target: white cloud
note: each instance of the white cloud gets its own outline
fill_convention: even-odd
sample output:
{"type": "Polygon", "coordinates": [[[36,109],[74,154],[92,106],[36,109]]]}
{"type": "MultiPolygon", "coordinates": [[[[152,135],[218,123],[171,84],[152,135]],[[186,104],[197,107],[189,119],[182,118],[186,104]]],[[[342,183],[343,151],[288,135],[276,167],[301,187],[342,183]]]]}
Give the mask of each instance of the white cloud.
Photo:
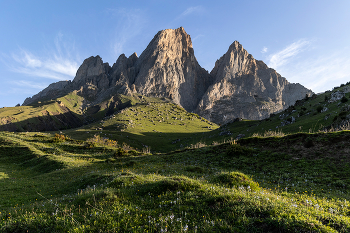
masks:
{"type": "Polygon", "coordinates": [[[201,6],[197,6],[193,7],[190,7],[188,8],[183,12],[182,13],[178,18],[181,18],[194,13],[200,13],[204,12],[204,8],[201,6]]]}
{"type": "Polygon", "coordinates": [[[267,47],[263,47],[263,50],[262,48],[261,53],[264,53],[268,52],[268,48],[267,47]]]}
{"type": "Polygon", "coordinates": [[[47,87],[47,85],[45,84],[40,83],[42,84],[40,84],[38,83],[25,80],[18,80],[16,81],[10,81],[11,84],[16,85],[22,87],[24,87],[28,88],[37,89],[41,90],[47,87]]]}
{"type": "Polygon", "coordinates": [[[196,36],[191,40],[194,41],[202,37],[206,37],[202,34],[200,34],[196,36]]]}
{"type": "MultiPolygon", "coordinates": [[[[114,27],[115,33],[113,40],[112,38],[111,45],[112,49],[114,52],[113,57],[117,57],[121,54],[126,52],[126,44],[133,38],[140,34],[146,22],[146,18],[145,18],[142,10],[136,9],[128,10],[130,9],[121,8],[123,9],[107,9],[107,13],[111,14],[115,17],[117,17],[117,20],[113,19],[117,22],[115,28],[114,27]]],[[[131,55],[130,53],[125,55],[131,55]]]]}
{"type": "Polygon", "coordinates": [[[55,41],[55,49],[48,51],[46,55],[40,57],[33,54],[25,49],[20,48],[18,53],[12,53],[10,57],[6,56],[7,59],[1,59],[9,68],[13,72],[25,74],[31,76],[51,79],[60,80],[65,80],[74,78],[75,75],[78,68],[78,64],[77,59],[72,59],[70,54],[75,48],[67,48],[67,46],[62,40],[63,34],[59,33],[55,41]]]}
{"type": "Polygon", "coordinates": [[[301,84],[317,93],[332,89],[332,88],[341,84],[345,84],[346,82],[350,81],[350,66],[347,64],[350,64],[350,58],[348,55],[348,51],[343,51],[341,52],[335,52],[332,54],[323,55],[322,57],[311,58],[303,59],[295,64],[291,64],[287,66],[282,66],[278,71],[286,77],[290,82],[301,83],[301,84]]]}
{"type": "Polygon", "coordinates": [[[299,53],[305,50],[305,48],[312,42],[304,39],[300,39],[300,40],[289,45],[287,47],[280,51],[269,56],[268,58],[269,62],[268,66],[273,68],[276,69],[286,64],[299,53]]]}

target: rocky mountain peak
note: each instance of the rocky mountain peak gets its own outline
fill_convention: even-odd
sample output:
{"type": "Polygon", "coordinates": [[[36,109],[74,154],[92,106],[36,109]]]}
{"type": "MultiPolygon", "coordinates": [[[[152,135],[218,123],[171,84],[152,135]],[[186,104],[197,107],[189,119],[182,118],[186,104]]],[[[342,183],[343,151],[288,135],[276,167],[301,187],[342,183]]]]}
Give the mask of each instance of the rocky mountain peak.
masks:
{"type": "Polygon", "coordinates": [[[109,66],[108,63],[103,63],[102,59],[98,54],[96,57],[92,56],[84,60],[83,64],[80,66],[73,81],[73,83],[79,83],[82,79],[83,81],[86,77],[93,76],[97,76],[106,72],[106,68],[108,69],[109,66]]]}
{"type": "Polygon", "coordinates": [[[169,29],[158,32],[138,59],[136,65],[138,74],[135,80],[135,87],[137,92],[146,95],[152,95],[169,98],[189,111],[194,110],[201,97],[204,93],[210,83],[210,76],[198,63],[194,55],[191,38],[182,27],[175,29],[169,29]]]}
{"type": "Polygon", "coordinates": [[[313,92],[300,85],[291,84],[273,69],[269,68],[265,63],[254,59],[252,55],[248,53],[238,41],[234,41],[231,45],[226,53],[216,62],[211,74],[215,80],[214,84],[210,86],[200,102],[196,111],[199,114],[212,121],[223,123],[239,118],[259,120],[269,117],[270,114],[283,110],[292,104],[294,104],[296,100],[301,99],[307,94],[312,96],[313,92]]]}

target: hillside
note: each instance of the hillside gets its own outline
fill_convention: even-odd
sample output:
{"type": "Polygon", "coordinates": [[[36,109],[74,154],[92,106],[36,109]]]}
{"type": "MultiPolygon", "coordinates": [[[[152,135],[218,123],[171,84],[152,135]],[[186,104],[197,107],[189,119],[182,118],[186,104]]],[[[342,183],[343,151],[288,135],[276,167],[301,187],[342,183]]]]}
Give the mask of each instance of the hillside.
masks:
{"type": "Polygon", "coordinates": [[[121,148],[117,145],[103,145],[96,142],[77,141],[58,135],[53,137],[43,133],[0,133],[0,140],[0,216],[0,232],[54,232],[89,232],[93,231],[114,232],[165,232],[261,232],[348,232],[350,228],[349,185],[349,161],[348,154],[350,132],[345,131],[340,133],[316,134],[298,134],[285,137],[257,138],[240,139],[240,145],[232,143],[154,155],[121,148]],[[304,141],[309,141],[313,146],[305,146],[304,141]]]}

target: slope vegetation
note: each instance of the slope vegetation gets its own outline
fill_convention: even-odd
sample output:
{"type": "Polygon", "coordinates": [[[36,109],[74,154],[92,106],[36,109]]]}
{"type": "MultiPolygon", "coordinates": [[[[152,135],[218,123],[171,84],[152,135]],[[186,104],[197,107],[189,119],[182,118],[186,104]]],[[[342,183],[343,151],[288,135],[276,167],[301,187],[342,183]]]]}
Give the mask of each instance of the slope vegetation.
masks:
{"type": "Polygon", "coordinates": [[[349,153],[345,153],[350,132],[344,132],[321,134],[297,134],[286,137],[254,138],[242,139],[239,144],[228,143],[219,145],[155,155],[129,150],[122,151],[119,145],[109,145],[73,140],[61,135],[53,137],[46,134],[18,133],[1,133],[0,138],[0,211],[0,232],[7,232],[146,232],[332,232],[350,232],[349,184],[349,153]],[[330,151],[326,153],[317,153],[325,145],[331,145],[337,151],[345,151],[339,156],[334,156],[330,151]]]}

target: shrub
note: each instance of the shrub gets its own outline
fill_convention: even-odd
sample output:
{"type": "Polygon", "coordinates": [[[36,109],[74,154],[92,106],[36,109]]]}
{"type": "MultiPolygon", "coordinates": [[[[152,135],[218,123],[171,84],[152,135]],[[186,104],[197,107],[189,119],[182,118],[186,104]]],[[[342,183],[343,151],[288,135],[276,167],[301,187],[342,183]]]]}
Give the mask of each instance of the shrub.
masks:
{"type": "Polygon", "coordinates": [[[64,135],[58,134],[56,133],[53,139],[52,140],[52,141],[57,143],[58,142],[63,142],[67,140],[68,138],[69,140],[69,137],[64,135]]]}
{"type": "Polygon", "coordinates": [[[94,135],[94,137],[89,139],[87,139],[87,143],[93,143],[102,145],[107,146],[111,146],[115,147],[119,145],[118,144],[117,141],[112,140],[100,137],[100,135],[94,135]]]}
{"type": "Polygon", "coordinates": [[[90,149],[95,147],[98,145],[94,142],[86,142],[84,146],[86,147],[84,148],[90,149]]]}
{"type": "Polygon", "coordinates": [[[119,147],[114,154],[114,157],[123,157],[129,155],[127,153],[123,148],[119,147]]]}
{"type": "Polygon", "coordinates": [[[344,103],[348,101],[348,98],[344,96],[343,96],[341,100],[342,103],[344,103]]]}
{"type": "Polygon", "coordinates": [[[323,107],[322,106],[318,106],[316,110],[317,110],[318,114],[319,113],[322,111],[323,107]]]}

